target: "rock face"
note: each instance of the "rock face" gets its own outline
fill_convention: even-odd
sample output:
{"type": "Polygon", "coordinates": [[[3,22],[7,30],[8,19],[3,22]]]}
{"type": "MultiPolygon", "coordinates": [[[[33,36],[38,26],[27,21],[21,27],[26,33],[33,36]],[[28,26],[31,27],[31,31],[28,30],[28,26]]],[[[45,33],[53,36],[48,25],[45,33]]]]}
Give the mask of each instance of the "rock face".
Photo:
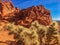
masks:
{"type": "Polygon", "coordinates": [[[0,5],[0,15],[5,16],[9,14],[10,13],[14,12],[14,7],[11,2],[3,2],[5,3],[1,2],[0,5]]]}
{"type": "Polygon", "coordinates": [[[50,11],[44,8],[45,7],[41,5],[39,6],[34,6],[21,10],[13,6],[12,2],[8,2],[6,1],[4,2],[0,2],[0,17],[4,20],[6,20],[12,22],[16,22],[14,23],[19,24],[25,26],[29,26],[33,21],[37,20],[40,24],[44,25],[48,25],[52,22],[52,18],[50,14],[50,11]]]}
{"type": "Polygon", "coordinates": [[[41,24],[44,25],[48,25],[52,22],[52,18],[50,14],[50,11],[44,8],[45,7],[41,5],[39,6],[35,6],[25,9],[21,10],[22,14],[20,16],[21,20],[18,21],[18,24],[21,24],[25,26],[30,25],[30,23],[36,20],[41,24]]]}
{"type": "Polygon", "coordinates": [[[2,0],[0,2],[0,19],[6,20],[9,21],[13,21],[14,19],[14,22],[17,14],[17,16],[20,15],[20,9],[18,9],[18,8],[13,6],[12,2],[9,2],[9,0],[6,1],[6,0],[2,2],[2,0]],[[13,19],[12,20],[12,18],[13,18],[13,19]]]}

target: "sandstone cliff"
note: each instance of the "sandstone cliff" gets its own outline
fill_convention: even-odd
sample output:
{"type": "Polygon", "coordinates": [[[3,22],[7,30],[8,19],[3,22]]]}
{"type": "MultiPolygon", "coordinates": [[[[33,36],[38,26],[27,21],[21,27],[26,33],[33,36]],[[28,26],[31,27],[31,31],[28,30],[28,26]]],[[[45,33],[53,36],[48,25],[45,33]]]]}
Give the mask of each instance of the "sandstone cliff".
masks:
{"type": "Polygon", "coordinates": [[[49,25],[52,21],[51,14],[50,16],[50,11],[44,8],[45,7],[41,5],[39,6],[34,6],[21,10],[18,8],[13,6],[12,2],[6,1],[4,2],[0,2],[0,21],[1,19],[4,20],[11,22],[16,22],[14,23],[19,24],[25,26],[30,26],[31,23],[36,20],[41,24],[44,25],[49,25]]]}
{"type": "MultiPolygon", "coordinates": [[[[41,5],[40,6],[32,6],[33,7],[27,8],[27,9],[24,9],[20,11],[23,13],[20,15],[21,20],[20,20],[20,24],[22,24],[22,25],[29,25],[32,22],[36,20],[38,20],[39,23],[43,25],[49,25],[52,22],[52,18],[51,18],[50,11],[44,8],[44,6],[41,5]],[[22,20],[22,21],[21,21],[22,20]]],[[[19,21],[18,21],[18,24],[19,24],[19,21]]]]}

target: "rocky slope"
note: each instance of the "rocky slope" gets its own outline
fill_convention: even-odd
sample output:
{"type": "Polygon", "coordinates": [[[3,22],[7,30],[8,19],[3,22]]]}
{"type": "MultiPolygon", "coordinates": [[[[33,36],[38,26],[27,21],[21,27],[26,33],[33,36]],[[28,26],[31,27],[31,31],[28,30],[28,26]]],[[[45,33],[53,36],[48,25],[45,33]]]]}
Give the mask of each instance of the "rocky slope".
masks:
{"type": "Polygon", "coordinates": [[[50,14],[50,11],[44,8],[45,7],[41,5],[39,6],[34,6],[21,10],[16,7],[13,6],[12,2],[6,1],[2,2],[0,2],[0,19],[5,20],[11,22],[16,22],[14,23],[19,24],[25,26],[30,26],[31,22],[36,21],[34,20],[38,20],[39,23],[43,25],[47,25],[51,24],[52,20],[52,18],[50,14]]]}

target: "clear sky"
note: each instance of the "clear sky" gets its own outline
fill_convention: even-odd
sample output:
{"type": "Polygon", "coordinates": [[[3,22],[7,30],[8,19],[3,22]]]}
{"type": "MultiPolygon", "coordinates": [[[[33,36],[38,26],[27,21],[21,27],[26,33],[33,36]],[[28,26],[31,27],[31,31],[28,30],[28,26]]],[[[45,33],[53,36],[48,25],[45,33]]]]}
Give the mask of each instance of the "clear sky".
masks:
{"type": "Polygon", "coordinates": [[[32,6],[43,5],[44,5],[45,8],[51,11],[51,15],[53,20],[60,20],[60,0],[12,0],[13,3],[15,7],[17,7],[21,9],[27,8],[32,6]]]}

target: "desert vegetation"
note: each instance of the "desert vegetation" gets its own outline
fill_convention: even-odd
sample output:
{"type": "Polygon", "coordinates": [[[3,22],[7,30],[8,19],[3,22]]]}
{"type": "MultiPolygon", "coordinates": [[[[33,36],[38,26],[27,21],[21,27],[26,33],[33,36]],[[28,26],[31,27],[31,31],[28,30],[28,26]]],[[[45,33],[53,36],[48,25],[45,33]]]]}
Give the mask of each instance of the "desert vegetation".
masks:
{"type": "Polygon", "coordinates": [[[57,22],[53,22],[51,25],[47,26],[41,25],[36,21],[32,22],[30,27],[29,28],[23,27],[25,26],[15,25],[14,21],[13,23],[8,23],[1,27],[0,28],[1,29],[9,31],[8,35],[9,33],[9,35],[14,34],[14,38],[17,44],[20,45],[60,45],[60,39],[59,35],[60,37],[58,30],[59,32],[58,23],[57,22]]]}
{"type": "Polygon", "coordinates": [[[24,9],[20,10],[17,6],[16,8],[11,1],[12,0],[0,0],[0,43],[5,43],[1,45],[4,45],[6,43],[8,45],[60,45],[60,33],[59,35],[60,31],[60,25],[59,27],[60,23],[58,24],[57,22],[53,22],[52,19],[50,12],[51,11],[47,9],[42,5],[38,6],[34,6],[24,9]],[[9,40],[12,36],[11,35],[13,34],[13,37],[14,41],[9,40]],[[3,42],[4,39],[8,40],[7,42],[3,42]],[[9,35],[9,39],[8,37],[9,35]]]}

